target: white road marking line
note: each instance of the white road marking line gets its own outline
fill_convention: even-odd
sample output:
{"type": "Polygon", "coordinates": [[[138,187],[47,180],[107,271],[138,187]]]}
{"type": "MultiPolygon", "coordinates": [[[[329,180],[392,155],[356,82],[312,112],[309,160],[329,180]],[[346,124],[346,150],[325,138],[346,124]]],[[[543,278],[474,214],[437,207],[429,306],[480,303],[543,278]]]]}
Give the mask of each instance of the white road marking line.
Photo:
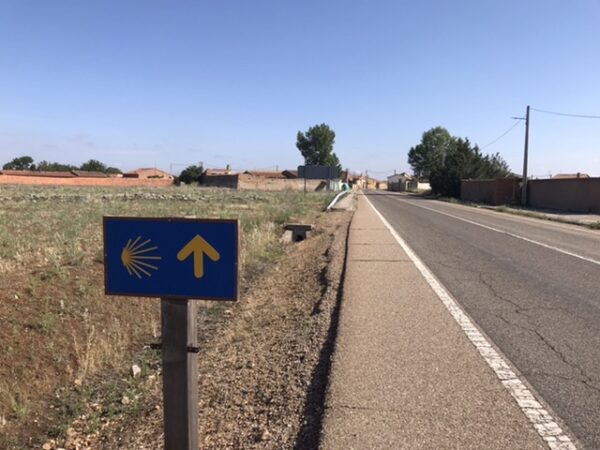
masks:
{"type": "Polygon", "coordinates": [[[503,234],[531,243],[580,259],[595,264],[600,265],[600,261],[577,254],[572,252],[525,237],[486,225],[458,216],[432,208],[405,201],[406,200],[399,200],[405,203],[408,203],[413,206],[431,211],[450,217],[493,231],[503,234]]]}
{"type": "Polygon", "coordinates": [[[443,285],[437,279],[429,269],[399,235],[365,195],[368,203],[415,265],[430,286],[489,366],[504,386],[516,401],[518,405],[535,429],[551,450],[576,450],[576,446],[560,427],[549,412],[537,401],[532,393],[477,328],[443,285]]]}

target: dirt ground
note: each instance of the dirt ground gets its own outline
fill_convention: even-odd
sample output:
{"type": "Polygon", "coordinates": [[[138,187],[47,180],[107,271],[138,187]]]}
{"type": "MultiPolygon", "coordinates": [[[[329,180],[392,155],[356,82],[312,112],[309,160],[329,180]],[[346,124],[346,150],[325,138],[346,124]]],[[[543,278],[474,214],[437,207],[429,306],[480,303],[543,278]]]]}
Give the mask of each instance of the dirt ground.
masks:
{"type": "MultiPolygon", "coordinates": [[[[200,305],[199,328],[201,350],[199,354],[199,442],[202,449],[309,449],[318,447],[323,402],[336,331],[350,212],[322,213],[315,223],[316,229],[306,241],[290,243],[283,257],[270,269],[242,288],[241,298],[238,304],[200,305]]],[[[145,398],[137,416],[121,415],[102,425],[102,431],[93,436],[86,436],[82,433],[86,420],[85,414],[72,425],[67,442],[53,443],[46,448],[56,448],[62,445],[69,449],[138,450],[163,449],[161,381],[158,367],[156,372],[144,374],[145,398]]]]}

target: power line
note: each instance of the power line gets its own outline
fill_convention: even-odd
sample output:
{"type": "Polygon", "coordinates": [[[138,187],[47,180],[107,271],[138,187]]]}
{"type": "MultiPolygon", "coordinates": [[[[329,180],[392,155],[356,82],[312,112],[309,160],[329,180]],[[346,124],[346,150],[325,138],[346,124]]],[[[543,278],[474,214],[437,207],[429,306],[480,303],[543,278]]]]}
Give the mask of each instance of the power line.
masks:
{"type": "Polygon", "coordinates": [[[531,110],[538,112],[555,115],[579,118],[596,119],[600,119],[600,116],[596,115],[592,115],[574,114],[558,112],[544,110],[538,109],[532,107],[531,110]]]}
{"type": "Polygon", "coordinates": [[[517,126],[520,122],[521,121],[517,121],[507,130],[499,136],[489,143],[479,148],[482,150],[494,144],[505,136],[517,126]]]}

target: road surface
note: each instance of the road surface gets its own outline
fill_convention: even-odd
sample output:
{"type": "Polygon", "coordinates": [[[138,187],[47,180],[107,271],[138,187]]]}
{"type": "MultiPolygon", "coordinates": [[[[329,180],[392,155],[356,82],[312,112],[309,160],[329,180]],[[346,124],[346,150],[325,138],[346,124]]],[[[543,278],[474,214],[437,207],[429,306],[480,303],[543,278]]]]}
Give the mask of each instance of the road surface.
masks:
{"type": "Polygon", "coordinates": [[[467,312],[515,366],[523,376],[587,448],[600,449],[600,231],[533,219],[393,193],[373,192],[366,194],[371,202],[451,293],[467,312]]]}

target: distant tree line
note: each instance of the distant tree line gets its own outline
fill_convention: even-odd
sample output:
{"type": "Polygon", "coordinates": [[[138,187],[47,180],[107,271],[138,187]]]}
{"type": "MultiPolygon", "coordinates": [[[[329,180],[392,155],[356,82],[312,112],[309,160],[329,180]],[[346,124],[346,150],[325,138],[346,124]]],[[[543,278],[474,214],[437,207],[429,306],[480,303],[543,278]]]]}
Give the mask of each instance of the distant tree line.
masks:
{"type": "Polygon", "coordinates": [[[445,196],[460,197],[460,179],[483,179],[508,177],[511,173],[508,164],[499,154],[483,155],[477,145],[472,145],[468,138],[461,138],[453,136],[444,127],[435,127],[423,133],[420,143],[409,150],[408,161],[417,177],[423,179],[429,179],[433,193],[445,196]]]}
{"type": "Polygon", "coordinates": [[[108,174],[118,174],[122,173],[120,169],[113,167],[109,167],[97,160],[91,159],[80,166],[77,166],[55,162],[41,161],[35,165],[33,158],[29,156],[21,156],[3,165],[3,170],[18,170],[41,171],[54,172],[78,170],[85,171],[101,172],[108,174]]]}

